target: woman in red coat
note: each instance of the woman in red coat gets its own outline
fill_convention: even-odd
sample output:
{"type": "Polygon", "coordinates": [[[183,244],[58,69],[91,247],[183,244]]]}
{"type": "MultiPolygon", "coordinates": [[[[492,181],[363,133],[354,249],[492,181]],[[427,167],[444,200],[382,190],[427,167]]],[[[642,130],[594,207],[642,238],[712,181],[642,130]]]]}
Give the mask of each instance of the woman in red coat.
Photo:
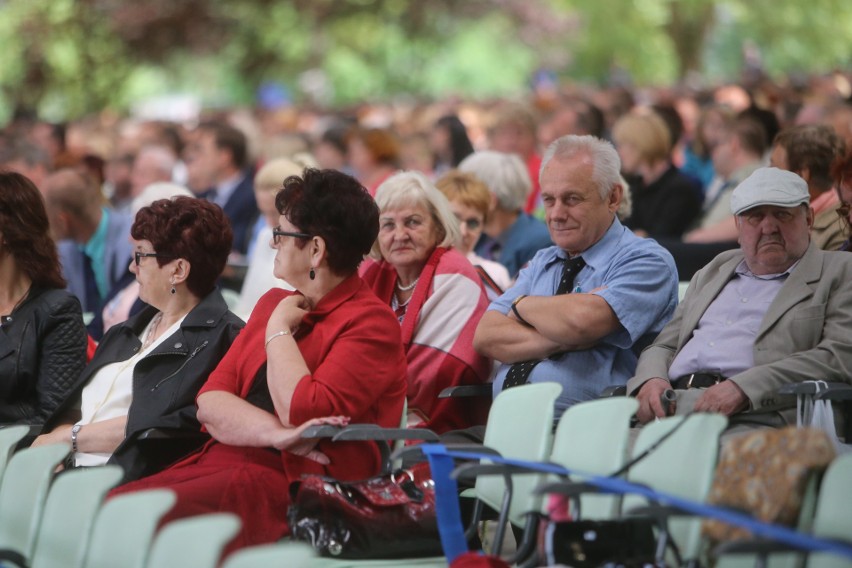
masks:
{"type": "Polygon", "coordinates": [[[243,528],[232,548],[273,541],[287,534],[286,512],[289,504],[288,484],[306,473],[317,473],[341,479],[360,479],[377,473],[381,462],[377,448],[364,442],[336,443],[298,438],[307,425],[323,422],[373,423],[389,427],[399,425],[406,389],[406,365],[398,323],[389,307],[378,299],[357,274],[358,265],[375,240],[378,229],[378,209],[370,196],[356,180],[335,170],[305,170],[303,177],[289,176],[276,199],[280,225],[274,229],[272,246],[277,249],[273,273],[296,287],[296,292],[273,289],[260,299],[245,328],[197,396],[198,418],[214,439],[200,451],[160,473],[114,490],[114,494],[162,486],[175,490],[179,501],[166,520],[209,512],[230,511],[242,517],[243,528]]]}

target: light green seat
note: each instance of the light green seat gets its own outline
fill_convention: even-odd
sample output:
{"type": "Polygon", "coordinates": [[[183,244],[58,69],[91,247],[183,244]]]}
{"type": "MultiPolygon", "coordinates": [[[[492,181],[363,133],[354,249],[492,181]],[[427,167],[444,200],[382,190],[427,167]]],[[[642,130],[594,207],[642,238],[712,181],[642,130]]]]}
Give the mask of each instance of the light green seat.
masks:
{"type": "Polygon", "coordinates": [[[94,519],[108,491],[120,481],[123,475],[121,467],[113,465],[108,466],[76,469],[60,474],[51,486],[44,509],[31,564],[31,568],[78,568],[82,566],[94,519]]]}
{"type": "Polygon", "coordinates": [[[0,490],[0,550],[19,553],[23,561],[28,563],[32,556],[45,502],[55,469],[68,454],[70,450],[69,444],[53,444],[24,449],[15,453],[9,461],[0,490]]]}
{"type": "MultiPolygon", "coordinates": [[[[628,453],[630,420],[638,408],[637,399],[630,397],[611,397],[576,404],[567,409],[560,419],[554,439],[550,461],[571,470],[593,475],[610,476],[625,464],[628,453]]],[[[610,519],[617,515],[618,496],[589,493],[580,498],[580,514],[583,519],[610,519]]],[[[574,477],[577,482],[583,478],[574,477]]]]}
{"type": "MultiPolygon", "coordinates": [[[[687,421],[678,430],[644,458],[631,467],[627,475],[629,481],[686,499],[702,502],[706,500],[713,478],[718,457],[720,436],[727,426],[727,418],[721,414],[699,413],[686,416],[669,417],[643,426],[638,436],[633,451],[634,456],[639,455],[682,422],[687,421]]],[[[672,540],[676,543],[684,560],[698,559],[701,549],[701,519],[687,518],[669,519],[669,528],[672,540]]],[[[647,504],[644,499],[636,496],[626,496],[621,510],[626,512],[637,506],[647,504]]]]}
{"type": "MultiPolygon", "coordinates": [[[[30,431],[30,427],[25,425],[13,425],[0,428],[0,480],[1,480],[7,466],[9,460],[13,453],[16,446],[30,431]]],[[[2,485],[2,481],[0,481],[0,485],[2,485]]]]}
{"type": "Polygon", "coordinates": [[[323,564],[323,559],[319,558],[309,545],[297,542],[286,542],[275,544],[249,547],[238,551],[228,557],[221,568],[265,568],[290,566],[296,568],[320,568],[323,564]]]}
{"type": "MultiPolygon", "coordinates": [[[[830,465],[823,479],[818,496],[812,531],[815,536],[830,539],[841,539],[852,543],[852,453],[846,453],[836,458],[830,465]]],[[[815,553],[808,556],[807,568],[852,568],[852,560],[835,555],[824,553],[815,553]]]]}
{"type": "Polygon", "coordinates": [[[115,568],[117,559],[121,559],[122,568],[144,568],[152,541],[160,520],[172,507],[176,500],[174,492],[167,489],[155,489],[119,495],[106,502],[97,514],[92,531],[84,568],[115,568]]]}
{"type": "Polygon", "coordinates": [[[218,564],[223,550],[240,529],[241,521],[236,515],[229,513],[213,513],[173,521],[164,526],[154,540],[147,563],[148,568],[215,568],[218,564]]]}

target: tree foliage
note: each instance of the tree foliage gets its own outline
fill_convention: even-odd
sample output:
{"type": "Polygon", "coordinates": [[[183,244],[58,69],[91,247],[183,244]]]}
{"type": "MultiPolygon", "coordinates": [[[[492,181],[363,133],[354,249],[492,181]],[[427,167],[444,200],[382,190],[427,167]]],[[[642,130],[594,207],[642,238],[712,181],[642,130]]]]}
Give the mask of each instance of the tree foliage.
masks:
{"type": "Polygon", "coordinates": [[[275,80],[300,96],[314,96],[321,102],[337,103],[407,94],[442,97],[449,93],[472,96],[505,95],[521,91],[535,69],[546,68],[565,78],[602,82],[626,74],[639,84],[672,82],[689,75],[735,78],[742,64],[743,44],[754,45],[767,71],[778,74],[792,70],[817,71],[847,64],[852,36],[852,2],[841,0],[709,0],[289,0],[133,0],[0,0],[0,44],[4,49],[4,65],[0,66],[0,113],[27,106],[54,117],[71,118],[108,107],[124,109],[137,98],[163,92],[187,91],[199,95],[206,104],[250,102],[259,85],[275,80]]]}

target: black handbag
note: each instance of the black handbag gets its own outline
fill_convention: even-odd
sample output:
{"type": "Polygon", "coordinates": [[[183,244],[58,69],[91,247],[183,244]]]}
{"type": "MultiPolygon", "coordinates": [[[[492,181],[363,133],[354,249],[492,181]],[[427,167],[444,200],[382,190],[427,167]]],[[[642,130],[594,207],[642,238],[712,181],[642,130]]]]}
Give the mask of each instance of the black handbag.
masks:
{"type": "Polygon", "coordinates": [[[614,520],[586,520],[553,522],[545,523],[541,556],[549,564],[563,564],[578,568],[592,568],[607,564],[629,567],[640,567],[647,564],[653,564],[655,560],[656,540],[654,533],[655,519],[637,517],[614,520]]]}

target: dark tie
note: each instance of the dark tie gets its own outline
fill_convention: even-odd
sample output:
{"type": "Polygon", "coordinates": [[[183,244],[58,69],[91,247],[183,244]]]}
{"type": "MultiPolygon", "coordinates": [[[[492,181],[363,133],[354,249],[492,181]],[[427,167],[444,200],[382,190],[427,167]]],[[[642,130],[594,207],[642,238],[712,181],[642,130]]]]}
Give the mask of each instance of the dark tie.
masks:
{"type": "Polygon", "coordinates": [[[89,312],[97,312],[101,306],[101,300],[100,293],[98,289],[95,274],[92,265],[92,259],[84,252],[82,253],[83,263],[85,288],[84,311],[89,312]]]}
{"type": "MultiPolygon", "coordinates": [[[[533,368],[542,360],[536,359],[516,363],[511,366],[507,374],[503,384],[503,390],[525,384],[528,380],[533,368]]],[[[571,292],[576,276],[586,264],[582,257],[577,257],[564,260],[562,276],[555,294],[558,295],[571,292]]]]}

